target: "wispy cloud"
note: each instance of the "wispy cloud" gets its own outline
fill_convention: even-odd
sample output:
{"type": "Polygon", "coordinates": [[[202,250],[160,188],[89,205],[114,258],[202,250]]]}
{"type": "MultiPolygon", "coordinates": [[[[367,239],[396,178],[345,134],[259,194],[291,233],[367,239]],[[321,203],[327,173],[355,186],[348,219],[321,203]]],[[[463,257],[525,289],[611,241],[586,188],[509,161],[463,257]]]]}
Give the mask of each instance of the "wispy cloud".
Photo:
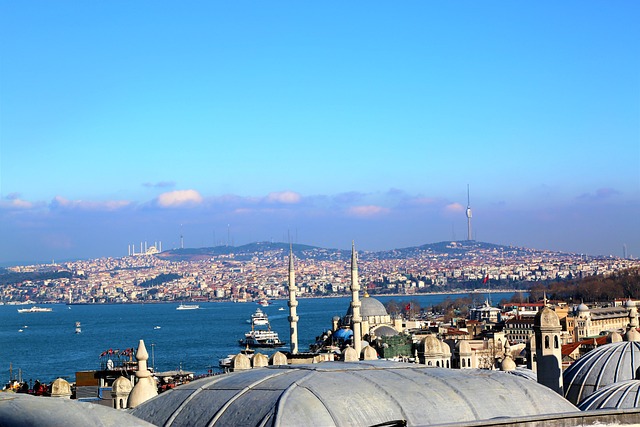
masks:
{"type": "Polygon", "coordinates": [[[175,186],[177,184],[173,181],[160,181],[155,183],[147,182],[141,184],[145,187],[150,188],[170,188],[175,186]]]}
{"type": "Polygon", "coordinates": [[[19,193],[11,193],[6,196],[4,200],[0,200],[0,208],[10,210],[26,210],[31,209],[35,206],[34,203],[21,199],[19,193]]]}
{"type": "Polygon", "coordinates": [[[611,198],[611,197],[621,193],[613,188],[599,188],[593,193],[584,193],[577,197],[579,200],[590,201],[600,201],[611,198]]]}
{"type": "Polygon", "coordinates": [[[188,190],[178,190],[160,194],[156,200],[158,205],[162,207],[169,208],[201,205],[203,198],[196,190],[190,189],[188,190]]]}
{"type": "Polygon", "coordinates": [[[384,215],[390,212],[390,209],[381,206],[373,205],[364,205],[362,206],[354,206],[347,209],[347,214],[351,216],[360,217],[373,217],[377,216],[384,215]]]}
{"type": "Polygon", "coordinates": [[[69,209],[91,211],[115,211],[127,207],[131,205],[131,201],[121,200],[93,201],[77,200],[70,200],[60,196],[56,196],[49,205],[51,210],[62,209],[69,209]]]}

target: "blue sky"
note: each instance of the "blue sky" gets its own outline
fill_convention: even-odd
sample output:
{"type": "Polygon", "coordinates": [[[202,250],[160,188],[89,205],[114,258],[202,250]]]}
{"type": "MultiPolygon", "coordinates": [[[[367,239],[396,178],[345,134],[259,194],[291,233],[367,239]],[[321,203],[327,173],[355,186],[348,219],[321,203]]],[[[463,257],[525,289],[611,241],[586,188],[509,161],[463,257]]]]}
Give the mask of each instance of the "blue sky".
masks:
{"type": "Polygon", "coordinates": [[[0,4],[0,206],[0,263],[126,255],[129,243],[162,241],[164,249],[178,246],[181,232],[188,247],[233,243],[286,239],[288,231],[301,243],[346,249],[354,239],[361,250],[381,250],[466,237],[467,183],[471,187],[474,239],[490,242],[581,253],[622,255],[623,243],[631,254],[640,256],[640,5],[634,1],[524,2],[267,2],[135,2],[27,1],[0,4]]]}

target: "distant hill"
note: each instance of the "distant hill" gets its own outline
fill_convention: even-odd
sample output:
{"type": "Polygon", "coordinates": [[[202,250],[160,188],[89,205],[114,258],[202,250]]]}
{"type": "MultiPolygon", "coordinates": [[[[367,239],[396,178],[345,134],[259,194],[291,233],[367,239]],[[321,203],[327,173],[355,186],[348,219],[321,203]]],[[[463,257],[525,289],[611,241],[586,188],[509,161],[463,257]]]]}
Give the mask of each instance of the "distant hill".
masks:
{"type": "MultiPolygon", "coordinates": [[[[359,259],[366,261],[370,260],[403,259],[441,255],[445,255],[450,259],[475,259],[481,255],[487,257],[517,258],[553,255],[571,257],[575,255],[548,251],[542,251],[475,241],[446,241],[417,246],[377,252],[365,251],[358,251],[359,259]]],[[[203,260],[215,257],[232,255],[234,260],[249,260],[254,257],[277,256],[286,256],[289,252],[290,245],[286,243],[262,242],[256,242],[240,246],[222,246],[198,248],[173,249],[154,255],[159,258],[174,261],[190,261],[203,260]]],[[[332,249],[292,243],[291,247],[296,258],[300,259],[333,260],[349,260],[351,250],[332,249]]]]}

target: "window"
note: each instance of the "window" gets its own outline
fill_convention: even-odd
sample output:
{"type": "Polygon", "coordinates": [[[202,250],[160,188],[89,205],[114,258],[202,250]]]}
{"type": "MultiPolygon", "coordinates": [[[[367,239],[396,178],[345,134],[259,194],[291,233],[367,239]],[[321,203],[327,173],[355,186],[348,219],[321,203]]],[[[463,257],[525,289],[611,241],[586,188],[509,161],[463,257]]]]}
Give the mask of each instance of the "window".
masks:
{"type": "Polygon", "coordinates": [[[548,335],[546,335],[545,338],[545,348],[548,349],[550,348],[550,339],[548,335]]]}

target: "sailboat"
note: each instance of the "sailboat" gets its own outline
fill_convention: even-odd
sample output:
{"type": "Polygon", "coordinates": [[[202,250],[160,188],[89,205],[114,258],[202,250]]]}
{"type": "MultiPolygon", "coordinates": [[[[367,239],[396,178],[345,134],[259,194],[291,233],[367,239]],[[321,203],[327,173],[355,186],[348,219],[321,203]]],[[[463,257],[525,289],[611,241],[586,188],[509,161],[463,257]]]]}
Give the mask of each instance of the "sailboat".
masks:
{"type": "Polygon", "coordinates": [[[80,322],[76,322],[75,325],[75,333],[78,334],[82,332],[81,329],[81,324],[80,322]]]}

